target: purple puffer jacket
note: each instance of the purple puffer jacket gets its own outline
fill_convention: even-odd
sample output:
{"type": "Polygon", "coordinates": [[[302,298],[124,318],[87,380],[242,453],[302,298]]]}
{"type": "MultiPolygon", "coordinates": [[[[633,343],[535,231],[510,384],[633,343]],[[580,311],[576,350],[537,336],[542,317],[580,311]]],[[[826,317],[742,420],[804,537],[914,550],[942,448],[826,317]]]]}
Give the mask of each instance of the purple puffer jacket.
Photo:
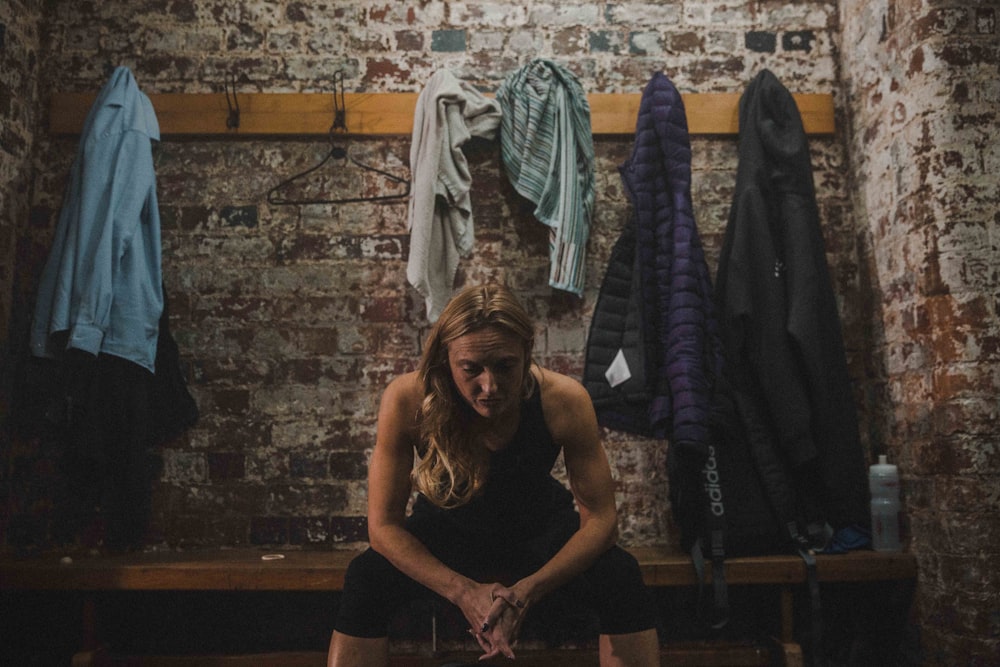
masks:
{"type": "Polygon", "coordinates": [[[657,72],[644,89],[637,121],[635,143],[631,156],[619,169],[634,210],[646,336],[654,343],[655,358],[647,361],[654,392],[649,411],[654,436],[668,438],[679,454],[700,458],[706,455],[709,430],[709,418],[714,380],[721,373],[722,355],[711,280],[694,217],[691,196],[691,151],[684,105],[679,92],[665,75],[657,72]]]}

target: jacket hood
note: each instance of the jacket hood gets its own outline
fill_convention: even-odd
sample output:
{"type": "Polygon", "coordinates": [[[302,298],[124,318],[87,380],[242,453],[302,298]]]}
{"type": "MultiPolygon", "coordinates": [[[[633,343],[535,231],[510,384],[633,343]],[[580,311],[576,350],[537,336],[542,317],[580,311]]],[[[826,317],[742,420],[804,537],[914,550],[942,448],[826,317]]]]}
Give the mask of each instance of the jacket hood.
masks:
{"type": "Polygon", "coordinates": [[[740,142],[760,159],[755,161],[755,168],[766,169],[766,180],[775,192],[795,192],[811,195],[813,191],[811,164],[806,137],[797,105],[791,94],[771,71],[764,69],[750,83],[740,101],[740,142]]]}

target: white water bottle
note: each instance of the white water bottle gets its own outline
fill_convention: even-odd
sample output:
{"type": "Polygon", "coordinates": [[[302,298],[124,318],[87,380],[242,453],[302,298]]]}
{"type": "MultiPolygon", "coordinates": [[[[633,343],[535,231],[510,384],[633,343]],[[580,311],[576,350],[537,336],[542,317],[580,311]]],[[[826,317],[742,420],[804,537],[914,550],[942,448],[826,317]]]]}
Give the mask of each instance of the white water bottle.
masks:
{"type": "Polygon", "coordinates": [[[875,551],[900,551],[900,501],[899,492],[900,486],[897,466],[887,463],[887,455],[880,455],[878,464],[870,465],[869,482],[871,498],[872,546],[875,551]]]}

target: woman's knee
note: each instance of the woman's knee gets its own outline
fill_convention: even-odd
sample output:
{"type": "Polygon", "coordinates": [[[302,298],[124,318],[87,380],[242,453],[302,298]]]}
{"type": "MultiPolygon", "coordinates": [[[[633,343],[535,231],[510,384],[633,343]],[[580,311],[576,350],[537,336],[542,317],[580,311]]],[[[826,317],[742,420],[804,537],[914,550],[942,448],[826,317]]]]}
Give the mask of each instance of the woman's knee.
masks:
{"type": "Polygon", "coordinates": [[[369,549],[354,558],[349,565],[345,575],[344,589],[340,596],[340,601],[335,626],[337,631],[354,637],[375,638],[386,635],[388,622],[403,584],[400,580],[404,577],[385,558],[373,550],[369,549]]]}
{"type": "Polygon", "coordinates": [[[641,571],[637,559],[629,552],[618,546],[613,546],[598,558],[587,573],[592,579],[608,582],[627,580],[636,581],[642,578],[641,571]]]}
{"type": "Polygon", "coordinates": [[[345,588],[349,585],[362,585],[367,583],[385,581],[387,577],[391,577],[396,571],[395,567],[383,556],[369,547],[350,561],[345,576],[345,588]]]}
{"type": "Polygon", "coordinates": [[[614,547],[597,560],[586,576],[599,617],[602,634],[629,634],[653,628],[657,625],[657,614],[652,596],[646,586],[637,560],[630,553],[618,547],[614,547]]]}

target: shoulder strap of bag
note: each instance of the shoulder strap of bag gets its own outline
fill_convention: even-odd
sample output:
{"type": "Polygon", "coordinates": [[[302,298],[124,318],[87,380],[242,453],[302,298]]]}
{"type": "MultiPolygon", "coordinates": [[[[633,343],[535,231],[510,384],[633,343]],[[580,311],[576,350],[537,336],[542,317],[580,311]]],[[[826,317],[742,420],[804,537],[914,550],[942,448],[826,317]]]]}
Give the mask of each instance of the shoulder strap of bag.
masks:
{"type": "MultiPolygon", "coordinates": [[[[712,511],[710,504],[706,503],[705,511],[708,528],[706,532],[712,569],[712,611],[707,623],[712,630],[720,630],[728,624],[730,617],[730,609],[728,597],[728,587],[725,574],[725,522],[722,508],[718,508],[718,514],[712,511]]],[[[698,599],[698,608],[700,614],[705,607],[704,601],[705,581],[705,555],[702,546],[702,537],[698,537],[692,545],[690,552],[698,583],[699,592],[698,599]]]]}

